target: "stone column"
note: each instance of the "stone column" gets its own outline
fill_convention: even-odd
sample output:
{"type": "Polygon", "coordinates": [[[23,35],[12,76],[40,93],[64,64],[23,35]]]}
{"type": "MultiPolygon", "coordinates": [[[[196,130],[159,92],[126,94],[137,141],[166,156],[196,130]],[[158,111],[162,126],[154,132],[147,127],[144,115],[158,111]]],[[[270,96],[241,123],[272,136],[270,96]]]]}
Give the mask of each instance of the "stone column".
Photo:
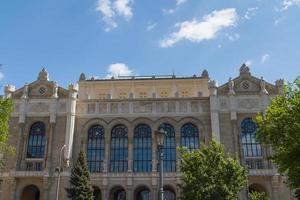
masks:
{"type": "Polygon", "coordinates": [[[133,170],[133,129],[132,131],[130,127],[128,137],[128,172],[132,172],[133,170]]]}
{"type": "Polygon", "coordinates": [[[126,199],[131,200],[135,199],[134,198],[133,195],[133,187],[132,186],[128,186],[126,190],[126,199]]]}
{"type": "Polygon", "coordinates": [[[102,197],[101,199],[105,200],[109,200],[109,192],[107,187],[103,187],[101,191],[102,197]]]}
{"type": "Polygon", "coordinates": [[[69,98],[67,112],[68,112],[67,117],[66,131],[65,138],[65,143],[66,147],[64,150],[64,158],[68,160],[72,157],[73,138],[74,134],[75,119],[76,105],[77,95],[78,89],[78,85],[76,84],[70,84],[69,87],[69,98]]]}
{"type": "Polygon", "coordinates": [[[21,166],[22,158],[23,149],[23,145],[24,141],[23,141],[24,123],[19,123],[18,141],[17,143],[16,150],[17,161],[16,164],[16,170],[20,170],[21,166]]]}
{"type": "Polygon", "coordinates": [[[209,83],[210,101],[210,108],[211,122],[212,134],[218,142],[222,142],[220,140],[220,134],[219,121],[218,104],[217,88],[217,84],[214,80],[210,80],[209,83]]]}
{"type": "Polygon", "coordinates": [[[48,137],[47,146],[47,151],[46,149],[47,155],[45,158],[46,163],[45,164],[45,170],[48,171],[49,174],[50,170],[50,169],[52,161],[52,154],[53,138],[54,132],[56,123],[50,122],[50,129],[48,137]]]}
{"type": "Polygon", "coordinates": [[[181,138],[180,131],[180,127],[175,127],[175,134],[176,150],[176,172],[179,172],[180,164],[179,155],[180,157],[179,152],[179,150],[178,152],[177,147],[180,147],[180,142],[181,138]]]}
{"type": "Polygon", "coordinates": [[[109,171],[110,165],[109,160],[110,162],[110,148],[111,140],[110,133],[107,133],[105,139],[105,152],[104,159],[103,168],[103,172],[106,173],[109,171]]]}

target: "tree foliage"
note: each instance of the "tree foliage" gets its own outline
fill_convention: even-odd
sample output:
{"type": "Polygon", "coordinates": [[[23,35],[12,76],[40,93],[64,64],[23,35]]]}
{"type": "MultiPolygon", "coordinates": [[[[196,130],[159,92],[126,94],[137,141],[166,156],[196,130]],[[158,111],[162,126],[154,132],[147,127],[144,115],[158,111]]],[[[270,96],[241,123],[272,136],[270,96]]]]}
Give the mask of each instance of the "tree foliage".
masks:
{"type": "Polygon", "coordinates": [[[93,200],[93,190],[90,179],[90,175],[88,170],[86,158],[84,153],[81,149],[79,156],[75,164],[72,169],[70,183],[71,187],[66,189],[69,198],[73,200],[93,200]]]}
{"type": "MultiPolygon", "coordinates": [[[[8,99],[0,98],[0,154],[8,154],[6,153],[13,154],[14,152],[14,148],[8,144],[8,129],[9,125],[8,125],[10,114],[12,110],[13,105],[12,101],[8,99]]],[[[0,158],[0,168],[2,167],[3,163],[3,162],[0,158]]]]}
{"type": "Polygon", "coordinates": [[[255,192],[251,192],[249,195],[249,198],[247,199],[252,200],[269,200],[269,199],[264,192],[259,192],[253,191],[255,192]]]}
{"type": "Polygon", "coordinates": [[[288,177],[288,183],[291,188],[300,188],[300,76],[293,83],[286,86],[285,87],[283,95],[278,96],[274,98],[268,107],[265,114],[262,113],[257,115],[255,120],[258,125],[257,136],[260,142],[271,146],[273,150],[272,160],[278,166],[279,172],[286,174],[288,177]]]}
{"type": "Polygon", "coordinates": [[[180,170],[182,174],[182,183],[180,184],[181,190],[181,198],[184,200],[230,200],[237,199],[238,194],[246,184],[246,171],[244,167],[240,165],[239,161],[234,157],[225,154],[224,149],[222,145],[213,140],[209,145],[201,145],[201,148],[190,152],[186,149],[181,149],[180,164],[180,170]]]}

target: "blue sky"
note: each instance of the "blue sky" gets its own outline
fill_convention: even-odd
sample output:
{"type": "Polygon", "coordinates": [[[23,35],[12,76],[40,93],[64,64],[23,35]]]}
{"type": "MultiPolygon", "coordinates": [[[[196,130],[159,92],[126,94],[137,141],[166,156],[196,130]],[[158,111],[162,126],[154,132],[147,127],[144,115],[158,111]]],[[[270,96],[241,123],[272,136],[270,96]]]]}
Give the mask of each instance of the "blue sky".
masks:
{"type": "Polygon", "coordinates": [[[145,75],[166,74],[186,75],[201,74],[203,69],[207,69],[211,77],[221,84],[228,80],[230,76],[234,77],[238,75],[238,70],[242,63],[249,63],[253,75],[262,76],[268,81],[273,82],[277,79],[293,80],[300,72],[299,58],[300,54],[300,0],[228,0],[224,1],[216,0],[90,0],[45,0],[41,1],[33,0],[1,0],[0,5],[0,85],[12,84],[19,88],[26,82],[35,81],[38,73],[43,66],[49,71],[51,80],[58,81],[59,85],[66,87],[69,83],[77,81],[82,71],[89,77],[94,76],[102,78],[117,74],[124,75],[145,75]]]}

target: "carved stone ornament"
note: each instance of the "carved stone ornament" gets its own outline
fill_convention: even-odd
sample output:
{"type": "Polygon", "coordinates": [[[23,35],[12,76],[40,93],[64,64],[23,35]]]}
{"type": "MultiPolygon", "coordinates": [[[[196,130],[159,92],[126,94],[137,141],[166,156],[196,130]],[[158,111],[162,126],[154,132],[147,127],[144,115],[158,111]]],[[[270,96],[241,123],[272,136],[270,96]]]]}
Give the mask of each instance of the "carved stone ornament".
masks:
{"type": "Polygon", "coordinates": [[[52,97],[54,98],[58,98],[58,83],[56,82],[54,82],[53,87],[53,92],[52,97]]]}
{"type": "Polygon", "coordinates": [[[263,81],[263,77],[261,77],[260,84],[261,91],[259,92],[262,94],[268,94],[268,91],[266,89],[266,85],[264,79],[263,81]]]}
{"type": "Polygon", "coordinates": [[[203,70],[202,75],[203,78],[208,78],[209,76],[208,72],[205,68],[205,70],[203,70]]]}
{"type": "Polygon", "coordinates": [[[232,95],[236,94],[235,93],[234,88],[234,82],[230,76],[228,83],[229,93],[227,94],[232,95]]]}
{"type": "Polygon", "coordinates": [[[28,98],[28,93],[29,87],[27,83],[26,82],[23,89],[23,93],[22,98],[24,99],[28,98]]]}
{"type": "Polygon", "coordinates": [[[250,70],[248,66],[245,64],[243,64],[240,68],[239,72],[240,70],[240,74],[250,74],[250,70]]]}
{"type": "Polygon", "coordinates": [[[45,68],[43,68],[39,73],[38,80],[43,81],[49,81],[49,75],[45,68]]]}

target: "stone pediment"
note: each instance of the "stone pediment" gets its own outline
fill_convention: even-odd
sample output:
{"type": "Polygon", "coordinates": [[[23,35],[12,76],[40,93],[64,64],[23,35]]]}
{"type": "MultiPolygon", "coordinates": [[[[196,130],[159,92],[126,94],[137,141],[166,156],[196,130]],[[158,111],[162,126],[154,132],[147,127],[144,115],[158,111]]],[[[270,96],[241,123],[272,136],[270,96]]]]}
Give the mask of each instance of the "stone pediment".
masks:
{"type": "Polygon", "coordinates": [[[263,78],[259,78],[252,76],[250,72],[248,67],[244,64],[240,69],[240,75],[232,80],[230,77],[229,81],[219,87],[218,88],[218,95],[223,95],[238,94],[242,95],[245,94],[267,94],[274,95],[278,94],[278,90],[276,86],[263,80],[263,78]]]}
{"type": "Polygon", "coordinates": [[[48,98],[67,98],[68,96],[68,90],[65,89],[61,87],[59,87],[57,83],[53,81],[49,81],[48,74],[48,73],[45,69],[41,69],[43,70],[39,73],[38,80],[35,81],[29,84],[25,84],[24,86],[13,92],[12,97],[12,98],[16,99],[25,98],[43,98],[41,99],[48,98]]]}

